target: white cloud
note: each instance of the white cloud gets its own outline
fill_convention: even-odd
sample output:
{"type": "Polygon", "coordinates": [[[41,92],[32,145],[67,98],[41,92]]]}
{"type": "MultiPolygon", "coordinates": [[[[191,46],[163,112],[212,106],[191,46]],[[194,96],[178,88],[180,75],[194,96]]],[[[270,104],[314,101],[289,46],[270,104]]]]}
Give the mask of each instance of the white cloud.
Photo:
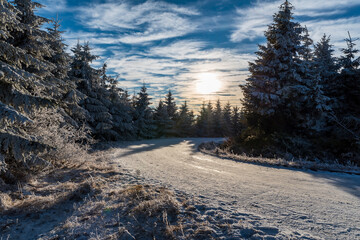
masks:
{"type": "MultiPolygon", "coordinates": [[[[291,1],[299,15],[314,16],[320,16],[333,15],[342,12],[355,6],[359,6],[360,2],[357,0],[343,0],[341,1],[335,0],[319,1],[309,0],[293,0],[295,1],[291,1]]],[[[282,2],[277,2],[280,3],[282,2]]]]}
{"type": "Polygon", "coordinates": [[[91,5],[79,8],[79,17],[83,24],[90,28],[97,29],[104,31],[114,31],[119,34],[118,39],[119,42],[130,44],[136,44],[158,40],[172,38],[185,35],[196,30],[198,26],[190,21],[188,17],[200,14],[195,9],[180,7],[176,5],[163,2],[147,1],[141,4],[133,5],[129,2],[123,1],[118,2],[110,2],[101,4],[91,5]],[[122,33],[127,30],[127,33],[122,33]]]}
{"type": "Polygon", "coordinates": [[[352,17],[350,18],[345,18],[330,20],[319,20],[307,21],[303,23],[308,27],[311,34],[311,36],[314,40],[318,41],[323,35],[325,32],[327,35],[331,35],[331,41],[334,46],[335,53],[338,54],[340,53],[339,49],[346,46],[344,39],[348,37],[348,30],[354,38],[360,37],[360,27],[359,29],[360,21],[360,17],[352,17]]]}
{"type": "Polygon", "coordinates": [[[168,45],[162,46],[156,46],[151,48],[150,53],[152,55],[169,58],[180,60],[188,59],[190,55],[191,57],[192,58],[197,58],[200,56],[196,54],[199,52],[200,48],[201,49],[207,45],[206,43],[202,41],[190,40],[180,40],[168,45]]]}
{"type": "MultiPolygon", "coordinates": [[[[357,0],[346,0],[342,1],[334,0],[321,1],[305,0],[295,0],[290,2],[295,6],[294,14],[295,18],[300,17],[313,18],[321,16],[321,19],[335,18],[331,20],[318,20],[302,22],[302,25],[307,25],[310,31],[313,31],[312,35],[317,37],[316,39],[325,32],[335,38],[333,39],[338,39],[343,32],[350,30],[356,34],[360,33],[355,26],[360,24],[359,17],[340,17],[342,13],[344,13],[355,6],[360,6],[360,2],[357,0]],[[337,23],[341,25],[333,25],[337,23]]],[[[236,28],[231,35],[231,41],[236,42],[240,42],[246,39],[250,39],[251,40],[258,37],[263,37],[263,34],[267,27],[272,21],[272,17],[273,13],[277,12],[280,5],[283,1],[258,1],[250,7],[242,9],[237,9],[236,28]]],[[[346,35],[342,35],[342,39],[346,37],[346,35]]]]}
{"type": "Polygon", "coordinates": [[[69,9],[67,6],[67,1],[65,0],[38,0],[36,1],[45,6],[37,11],[41,12],[39,13],[44,12],[59,13],[67,11],[69,11],[69,9]]]}
{"type": "Polygon", "coordinates": [[[120,81],[119,86],[130,89],[141,86],[143,81],[149,86],[149,93],[157,98],[152,101],[157,103],[159,96],[159,91],[173,90],[176,96],[182,99],[187,99],[190,106],[198,109],[199,104],[203,101],[220,99],[225,102],[229,101],[235,105],[240,105],[241,92],[238,85],[243,82],[247,75],[248,60],[253,60],[254,56],[247,54],[240,54],[236,50],[220,48],[208,49],[207,43],[197,40],[179,40],[170,44],[159,46],[150,47],[142,54],[117,57],[115,52],[109,61],[107,61],[109,69],[117,73],[128,81],[120,81]],[[199,73],[214,72],[222,83],[222,91],[215,94],[204,95],[200,94],[195,91],[195,82],[199,73]]]}

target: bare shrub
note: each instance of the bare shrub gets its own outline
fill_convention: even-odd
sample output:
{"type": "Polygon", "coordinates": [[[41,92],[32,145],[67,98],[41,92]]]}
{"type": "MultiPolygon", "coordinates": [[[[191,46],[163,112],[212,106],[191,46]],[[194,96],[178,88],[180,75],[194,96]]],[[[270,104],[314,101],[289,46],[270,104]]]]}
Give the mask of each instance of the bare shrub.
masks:
{"type": "Polygon", "coordinates": [[[39,156],[53,164],[60,165],[75,159],[78,161],[85,160],[89,148],[88,144],[90,141],[89,135],[84,126],[76,126],[61,110],[57,110],[46,108],[33,112],[33,122],[28,127],[28,131],[37,137],[37,141],[49,147],[44,151],[39,156]]]}

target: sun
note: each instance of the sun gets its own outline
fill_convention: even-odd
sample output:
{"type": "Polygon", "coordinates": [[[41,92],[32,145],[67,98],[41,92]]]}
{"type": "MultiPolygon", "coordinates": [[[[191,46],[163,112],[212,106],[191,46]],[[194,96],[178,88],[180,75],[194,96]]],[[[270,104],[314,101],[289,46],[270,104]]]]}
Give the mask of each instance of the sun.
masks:
{"type": "Polygon", "coordinates": [[[196,91],[200,94],[210,94],[219,91],[221,87],[221,81],[218,80],[217,75],[218,74],[212,73],[202,73],[198,75],[198,79],[196,82],[196,91]]]}

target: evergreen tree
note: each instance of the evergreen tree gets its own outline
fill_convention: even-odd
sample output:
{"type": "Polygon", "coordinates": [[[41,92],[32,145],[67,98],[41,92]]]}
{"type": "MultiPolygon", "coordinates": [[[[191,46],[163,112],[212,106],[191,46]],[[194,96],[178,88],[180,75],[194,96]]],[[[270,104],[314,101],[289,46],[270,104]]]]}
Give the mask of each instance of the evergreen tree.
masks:
{"type": "Polygon", "coordinates": [[[129,114],[132,115],[134,111],[132,100],[127,90],[123,90],[125,91],[122,91],[120,97],[121,95],[121,100],[123,104],[124,105],[130,110],[127,112],[131,113],[129,114]]]}
{"type": "Polygon", "coordinates": [[[233,132],[232,125],[232,111],[230,103],[229,102],[224,106],[223,111],[223,117],[222,115],[223,121],[223,130],[224,136],[228,137],[232,136],[233,132]]]}
{"type": "Polygon", "coordinates": [[[26,175],[27,171],[48,165],[54,158],[45,158],[44,154],[40,155],[45,149],[49,151],[58,147],[52,142],[46,141],[46,135],[49,131],[45,128],[41,131],[33,131],[39,121],[46,122],[45,126],[52,126],[52,121],[44,116],[35,114],[41,108],[50,107],[49,112],[54,113],[62,110],[53,96],[62,92],[61,87],[45,77],[53,77],[52,71],[55,66],[45,59],[54,53],[46,42],[51,38],[49,34],[41,29],[43,23],[48,22],[47,19],[39,17],[34,14],[34,9],[42,5],[28,1],[14,1],[14,4],[1,0],[0,5],[0,119],[0,177],[9,183],[14,182],[26,175]]]}
{"type": "Polygon", "coordinates": [[[80,102],[80,106],[81,106],[88,111],[87,122],[90,125],[92,134],[97,138],[111,140],[121,139],[121,137],[114,129],[114,123],[112,114],[110,112],[110,108],[112,108],[113,112],[119,112],[113,108],[113,104],[110,99],[112,94],[108,90],[104,80],[107,77],[105,75],[106,65],[100,70],[92,68],[90,65],[92,61],[98,58],[98,56],[92,55],[90,50],[89,43],[85,43],[83,46],[78,43],[72,50],[74,54],[69,75],[73,81],[77,82],[77,89],[85,95],[80,102]]]}
{"type": "Polygon", "coordinates": [[[302,58],[302,67],[303,67],[301,75],[305,87],[306,87],[302,94],[302,99],[297,100],[302,103],[302,107],[297,109],[301,110],[298,115],[299,122],[298,120],[297,126],[307,130],[307,134],[313,135],[315,134],[319,134],[323,131],[326,124],[327,118],[327,112],[331,110],[329,104],[329,98],[325,97],[322,90],[321,81],[321,76],[315,67],[314,58],[313,52],[311,48],[313,46],[313,42],[309,35],[307,28],[305,26],[304,30],[303,43],[303,47],[300,53],[300,57],[302,58]]]}
{"type": "MultiPolygon", "coordinates": [[[[333,55],[334,50],[332,49],[333,45],[330,44],[330,37],[325,34],[324,34],[320,41],[316,44],[315,43],[314,58],[314,64],[316,71],[320,74],[321,82],[321,83],[324,87],[324,91],[326,88],[327,95],[329,95],[334,94],[328,90],[334,83],[334,78],[337,74],[338,69],[338,65],[336,61],[336,59],[333,55]]],[[[334,90],[333,88],[332,91],[334,90]]]]}
{"type": "Polygon", "coordinates": [[[213,136],[213,131],[214,127],[213,122],[213,108],[211,103],[209,100],[208,104],[203,103],[201,107],[199,115],[197,118],[196,124],[198,136],[205,137],[209,137],[213,136]]]}
{"type": "Polygon", "coordinates": [[[244,101],[243,99],[244,110],[249,126],[253,128],[259,128],[263,132],[267,134],[278,132],[292,133],[297,130],[301,132],[303,129],[299,123],[304,121],[302,114],[304,112],[303,108],[309,89],[303,76],[304,70],[303,60],[299,57],[304,52],[304,48],[301,44],[303,28],[297,23],[292,21],[292,5],[287,1],[280,6],[279,12],[275,14],[273,18],[274,22],[270,25],[265,33],[267,40],[267,45],[259,45],[258,57],[256,61],[250,64],[249,70],[251,75],[246,81],[245,85],[241,86],[244,93],[244,101]]]}
{"type": "Polygon", "coordinates": [[[211,101],[209,101],[206,107],[206,123],[205,135],[206,137],[210,137],[214,136],[214,118],[213,107],[211,101]]]}
{"type": "Polygon", "coordinates": [[[132,114],[133,110],[130,103],[128,92],[122,89],[117,86],[117,80],[113,78],[106,75],[106,64],[104,64],[103,69],[103,74],[101,82],[101,86],[108,89],[109,93],[109,99],[111,103],[109,107],[109,112],[112,116],[113,122],[113,129],[118,135],[119,133],[119,138],[125,140],[134,138],[135,135],[132,118],[132,114]]]}
{"type": "Polygon", "coordinates": [[[360,128],[358,113],[359,99],[359,58],[354,57],[357,51],[354,47],[354,42],[349,35],[346,48],[342,50],[344,55],[340,58],[341,68],[341,73],[335,81],[337,67],[332,56],[332,51],[329,39],[324,36],[320,43],[315,46],[315,54],[312,50],[312,41],[309,36],[307,29],[292,21],[292,5],[286,0],[280,7],[279,12],[274,15],[274,20],[265,33],[267,44],[259,47],[257,54],[258,58],[249,67],[250,75],[242,89],[244,93],[244,113],[246,118],[247,128],[237,140],[242,142],[242,146],[252,149],[263,149],[267,147],[281,149],[280,151],[292,151],[298,155],[312,153],[317,156],[321,153],[333,154],[333,158],[343,158],[343,153],[354,153],[359,152],[359,145],[355,145],[359,138],[358,132],[360,128]],[[336,123],[337,127],[332,126],[329,119],[336,123]],[[322,86],[327,87],[324,94],[322,86]],[[344,133],[351,137],[344,137],[344,133]],[[337,101],[331,100],[337,97],[337,101]],[[339,103],[338,107],[333,103],[339,103]],[[342,131],[338,130],[341,125],[342,131]]]}
{"type": "Polygon", "coordinates": [[[357,139],[359,142],[360,130],[360,85],[360,58],[355,55],[360,51],[354,47],[356,46],[355,41],[358,39],[352,39],[349,32],[349,36],[346,40],[347,47],[342,49],[343,54],[339,60],[341,68],[341,72],[339,76],[338,82],[343,83],[337,87],[339,92],[337,95],[340,103],[340,107],[336,113],[335,121],[339,124],[344,128],[346,134],[350,133],[349,137],[357,139]]]}
{"type": "Polygon", "coordinates": [[[208,119],[206,107],[205,102],[203,102],[198,116],[196,120],[197,135],[202,137],[205,136],[208,128],[208,119]]]}
{"type": "Polygon", "coordinates": [[[241,120],[241,116],[239,108],[236,105],[234,108],[233,106],[233,111],[231,120],[232,132],[232,137],[236,137],[240,135],[242,128],[241,120]]]}
{"type": "Polygon", "coordinates": [[[360,111],[359,107],[360,105],[360,72],[359,68],[360,64],[360,58],[355,55],[359,53],[359,50],[354,47],[356,46],[355,41],[359,39],[352,39],[349,32],[349,37],[345,40],[348,47],[341,49],[343,54],[340,58],[339,61],[341,65],[341,73],[339,77],[343,83],[344,90],[343,93],[344,94],[340,100],[343,101],[343,107],[347,106],[346,110],[347,110],[356,115],[359,115],[360,111]]]}
{"type": "Polygon", "coordinates": [[[174,121],[176,120],[177,114],[177,109],[176,102],[174,100],[173,96],[171,92],[171,90],[169,90],[168,93],[165,98],[165,103],[169,118],[174,121]]]}
{"type": "Polygon", "coordinates": [[[69,78],[68,73],[70,70],[70,65],[71,59],[70,55],[66,51],[66,45],[63,41],[61,34],[64,32],[60,30],[60,20],[57,18],[52,20],[52,26],[47,29],[50,37],[47,42],[52,50],[52,53],[50,57],[45,57],[46,60],[51,63],[56,67],[51,71],[52,75],[47,77],[47,81],[55,84],[61,87],[62,91],[55,96],[53,90],[50,94],[54,96],[59,104],[64,110],[64,116],[67,122],[77,128],[81,127],[86,120],[87,116],[87,111],[80,106],[79,105],[79,101],[85,96],[76,90],[77,87],[74,81],[69,78]]]}
{"type": "Polygon", "coordinates": [[[156,125],[156,129],[157,137],[167,136],[172,129],[173,127],[173,122],[170,118],[168,114],[167,106],[164,104],[162,100],[160,100],[158,105],[154,113],[154,120],[156,125]]]}
{"type": "Polygon", "coordinates": [[[213,136],[217,137],[221,137],[224,136],[223,129],[223,119],[221,105],[219,98],[216,103],[215,108],[213,112],[213,120],[212,118],[213,124],[213,128],[212,133],[213,131],[213,136]]]}
{"type": "Polygon", "coordinates": [[[313,41],[310,37],[310,35],[306,26],[305,26],[303,30],[303,35],[302,39],[303,45],[302,51],[300,53],[301,56],[304,61],[310,62],[313,58],[313,50],[312,52],[313,41]]]}
{"type": "Polygon", "coordinates": [[[138,94],[135,100],[134,105],[134,114],[133,119],[136,130],[136,135],[141,138],[152,138],[154,137],[155,125],[154,125],[152,109],[150,107],[150,99],[147,92],[147,89],[144,84],[141,88],[141,90],[138,94]]]}
{"type": "Polygon", "coordinates": [[[51,38],[50,34],[41,29],[44,23],[50,22],[50,20],[36,15],[34,11],[37,8],[41,8],[44,6],[39,3],[28,0],[14,0],[13,3],[18,12],[19,21],[22,26],[20,31],[14,28],[11,34],[14,37],[9,40],[12,45],[22,49],[28,54],[32,56],[36,59],[42,64],[41,68],[37,68],[36,66],[28,65],[24,65],[23,67],[26,71],[37,74],[37,75],[42,77],[51,75],[51,71],[56,67],[45,59],[53,55],[53,51],[48,43],[47,43],[51,38]]]}
{"type": "Polygon", "coordinates": [[[50,37],[47,41],[47,42],[52,50],[52,52],[51,56],[47,57],[46,56],[46,60],[54,64],[55,68],[51,71],[55,78],[62,79],[62,80],[67,78],[68,76],[68,71],[70,70],[70,66],[69,65],[71,61],[71,57],[69,55],[65,50],[67,46],[63,41],[61,34],[64,32],[60,30],[61,24],[60,26],[61,21],[57,18],[52,20],[52,27],[47,28],[50,37]]]}
{"type": "Polygon", "coordinates": [[[76,46],[71,49],[74,55],[71,65],[71,69],[69,73],[73,80],[77,83],[78,89],[82,92],[87,95],[93,95],[93,89],[98,88],[99,86],[100,78],[102,71],[94,69],[89,65],[98,58],[98,56],[91,54],[89,44],[88,42],[82,45],[78,42],[76,46]]]}
{"type": "Polygon", "coordinates": [[[324,95],[329,98],[329,104],[331,104],[331,108],[335,111],[339,108],[339,103],[337,100],[339,91],[339,87],[342,83],[338,82],[337,74],[338,68],[338,64],[336,63],[336,59],[333,55],[334,49],[333,51],[332,46],[330,43],[330,38],[324,34],[320,41],[315,45],[314,56],[314,71],[318,73],[320,77],[320,82],[319,84],[324,92],[324,95]]]}
{"type": "Polygon", "coordinates": [[[176,134],[175,129],[175,125],[178,117],[177,110],[176,102],[175,102],[171,91],[169,90],[165,98],[165,102],[164,103],[166,107],[169,119],[170,119],[169,124],[168,122],[169,126],[167,127],[166,128],[166,135],[169,136],[175,136],[176,134]]]}
{"type": "MultiPolygon", "coordinates": [[[[29,65],[37,61],[30,56],[27,60],[27,54],[21,49],[16,47],[9,43],[12,31],[22,31],[19,16],[18,18],[19,11],[6,1],[0,0],[0,55],[0,147],[0,180],[11,181],[16,181],[14,170],[16,166],[24,160],[22,154],[33,150],[30,146],[32,142],[29,135],[23,132],[25,123],[32,121],[21,111],[23,107],[28,112],[33,104],[38,102],[32,98],[27,88],[31,84],[26,84],[32,79],[26,79],[22,77],[23,73],[33,77],[35,83],[41,86],[37,78],[31,74],[26,72],[21,69],[21,65],[29,65]]],[[[25,166],[17,166],[21,168],[25,166]]]]}
{"type": "Polygon", "coordinates": [[[191,112],[188,108],[187,103],[185,100],[184,104],[181,105],[178,118],[176,124],[176,131],[179,136],[184,137],[189,137],[194,135],[194,121],[195,123],[194,114],[192,110],[191,112]]]}

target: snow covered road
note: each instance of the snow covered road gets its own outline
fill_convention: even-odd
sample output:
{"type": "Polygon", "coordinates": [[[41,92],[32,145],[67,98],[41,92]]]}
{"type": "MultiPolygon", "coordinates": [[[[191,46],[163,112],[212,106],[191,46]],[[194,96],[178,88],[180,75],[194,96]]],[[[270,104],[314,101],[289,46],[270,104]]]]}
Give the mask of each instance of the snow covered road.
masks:
{"type": "Polygon", "coordinates": [[[360,239],[360,176],[340,173],[318,172],[307,170],[298,170],[242,163],[210,156],[197,151],[197,147],[201,142],[214,140],[215,139],[162,139],[123,143],[113,151],[113,164],[118,164],[139,174],[150,181],[159,182],[172,188],[199,197],[207,206],[223,210],[231,215],[243,216],[249,224],[256,226],[271,226],[285,234],[290,234],[299,238],[344,239],[360,239]]]}

